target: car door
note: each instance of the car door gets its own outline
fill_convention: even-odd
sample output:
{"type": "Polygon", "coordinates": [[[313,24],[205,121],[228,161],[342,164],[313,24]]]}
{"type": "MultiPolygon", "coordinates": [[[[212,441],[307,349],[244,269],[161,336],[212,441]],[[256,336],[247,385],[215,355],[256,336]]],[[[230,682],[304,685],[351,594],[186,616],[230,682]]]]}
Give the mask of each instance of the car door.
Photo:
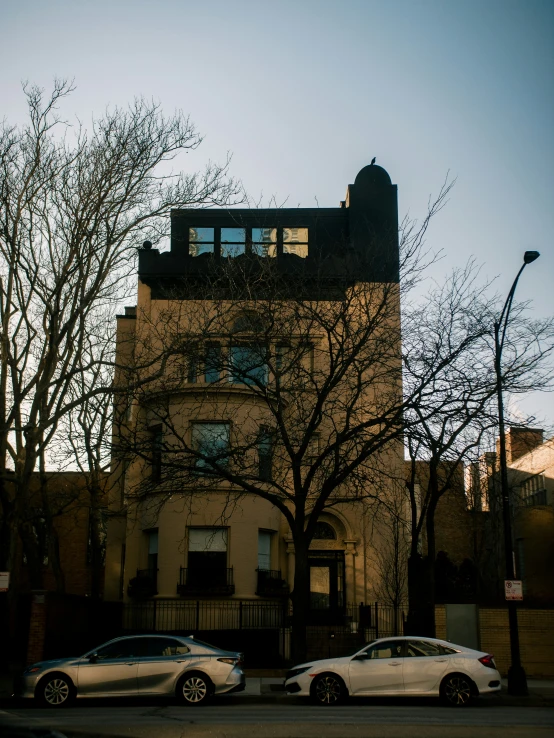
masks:
{"type": "Polygon", "coordinates": [[[78,668],[78,692],[84,696],[130,696],[137,695],[137,677],[138,661],[142,651],[142,638],[122,638],[97,649],[94,655],[81,659],[78,668]]]}
{"type": "Polygon", "coordinates": [[[411,639],[407,641],[403,668],[404,688],[406,693],[431,693],[438,692],[441,678],[447,670],[448,664],[448,658],[439,644],[421,639],[411,639]]]}
{"type": "Polygon", "coordinates": [[[352,658],[349,665],[350,694],[364,695],[369,694],[396,694],[404,692],[403,671],[403,644],[401,640],[392,639],[374,644],[361,653],[352,658]]]}
{"type": "Polygon", "coordinates": [[[146,646],[145,651],[139,660],[137,676],[138,690],[139,694],[173,694],[176,680],[185,669],[190,658],[190,649],[179,640],[169,637],[148,637],[144,639],[146,646]]]}

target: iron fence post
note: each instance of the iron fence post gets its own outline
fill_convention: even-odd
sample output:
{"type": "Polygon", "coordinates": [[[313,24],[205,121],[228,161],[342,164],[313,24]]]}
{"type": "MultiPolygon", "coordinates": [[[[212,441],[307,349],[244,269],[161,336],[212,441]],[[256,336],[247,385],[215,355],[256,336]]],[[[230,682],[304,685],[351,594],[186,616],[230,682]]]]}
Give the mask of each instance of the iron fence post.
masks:
{"type": "Polygon", "coordinates": [[[375,635],[377,640],[379,637],[379,629],[378,608],[378,602],[375,602],[375,635]]]}

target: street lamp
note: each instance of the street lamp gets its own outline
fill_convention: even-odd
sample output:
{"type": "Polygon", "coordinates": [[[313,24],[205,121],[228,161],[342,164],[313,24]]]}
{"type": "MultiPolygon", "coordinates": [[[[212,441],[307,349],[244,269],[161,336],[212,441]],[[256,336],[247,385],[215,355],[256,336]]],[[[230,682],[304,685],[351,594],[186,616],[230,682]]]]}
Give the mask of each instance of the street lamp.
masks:
{"type": "MultiPolygon", "coordinates": [[[[502,390],[502,381],[501,360],[508,323],[509,315],[518,281],[526,265],[536,260],[541,254],[536,251],[525,251],[523,262],[513,283],[498,321],[494,323],[495,343],[495,366],[499,421],[501,489],[504,536],[505,562],[505,575],[507,580],[513,580],[515,576],[512,540],[510,501],[508,478],[502,390]]],[[[524,695],[528,694],[527,684],[525,671],[521,663],[516,603],[509,600],[507,604],[508,608],[510,639],[511,663],[508,672],[508,690],[511,695],[524,695]]]]}

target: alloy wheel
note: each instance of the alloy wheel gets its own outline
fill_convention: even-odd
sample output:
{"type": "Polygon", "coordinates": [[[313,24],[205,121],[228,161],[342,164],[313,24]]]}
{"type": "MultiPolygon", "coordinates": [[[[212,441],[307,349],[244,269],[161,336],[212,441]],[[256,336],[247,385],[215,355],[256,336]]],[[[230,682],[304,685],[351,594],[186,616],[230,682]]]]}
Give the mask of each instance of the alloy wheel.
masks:
{"type": "Polygon", "coordinates": [[[314,692],[317,701],[323,705],[334,705],[341,701],[342,693],[342,686],[338,679],[332,676],[326,676],[319,679],[316,683],[314,692]]]}
{"type": "Polygon", "coordinates": [[[206,681],[200,677],[196,676],[191,676],[185,680],[182,686],[182,694],[185,701],[191,704],[199,704],[206,699],[208,692],[208,687],[206,681]]]}
{"type": "Polygon", "coordinates": [[[466,678],[459,676],[452,676],[445,682],[443,691],[445,699],[448,703],[454,706],[466,706],[471,701],[471,686],[469,682],[466,678]]]}
{"type": "Polygon", "coordinates": [[[54,678],[45,685],[43,692],[44,699],[47,704],[53,706],[61,706],[67,701],[70,695],[70,687],[66,680],[59,678],[54,678]]]}

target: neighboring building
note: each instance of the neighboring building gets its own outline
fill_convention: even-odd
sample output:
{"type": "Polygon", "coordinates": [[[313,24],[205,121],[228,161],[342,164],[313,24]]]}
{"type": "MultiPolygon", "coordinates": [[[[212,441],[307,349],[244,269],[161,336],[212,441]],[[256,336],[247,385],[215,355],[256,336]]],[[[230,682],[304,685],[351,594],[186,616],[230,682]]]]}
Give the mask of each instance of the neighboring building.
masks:
{"type": "MultiPolygon", "coordinates": [[[[554,605],[554,438],[543,441],[543,430],[530,428],[509,428],[506,437],[507,459],[512,511],[516,577],[523,581],[524,603],[540,605],[554,605]]],[[[502,514],[498,465],[498,441],[497,452],[486,453],[470,471],[470,483],[469,492],[471,514],[482,518],[482,553],[483,567],[479,570],[488,582],[490,595],[503,601],[503,582],[505,577],[502,514]]]]}
{"type": "MultiPolygon", "coordinates": [[[[80,472],[48,472],[45,476],[45,488],[41,490],[39,473],[34,473],[32,483],[32,504],[27,512],[32,523],[43,561],[43,588],[50,592],[61,591],[73,595],[90,596],[92,589],[92,557],[90,532],[91,520],[91,506],[86,477],[80,472]],[[49,538],[42,499],[43,493],[49,498],[48,512],[52,517],[54,539],[49,538]],[[56,579],[51,553],[52,546],[56,547],[59,553],[60,573],[56,579]]],[[[26,562],[20,540],[17,547],[16,565],[11,573],[13,583],[18,593],[28,592],[30,588],[26,562]]],[[[100,473],[100,480],[106,489],[104,501],[105,509],[105,527],[107,530],[107,487],[110,477],[109,473],[100,473]]],[[[100,589],[104,579],[103,563],[98,575],[100,589]]],[[[101,551],[101,558],[105,556],[105,551],[101,551]]]]}
{"type": "MultiPolygon", "coordinates": [[[[170,461],[158,451],[163,433],[190,433],[194,444],[224,450],[232,441],[231,421],[244,427],[256,421],[263,428],[263,419],[255,404],[245,413],[247,387],[229,373],[227,386],[212,392],[210,413],[205,410],[211,383],[221,380],[217,366],[218,337],[205,337],[213,342],[202,365],[187,364],[187,386],[179,391],[179,400],[169,399],[167,422],[162,424],[153,408],[159,397],[154,391],[123,408],[128,433],[136,433],[141,424],[146,451],[128,456],[117,496],[111,498],[112,521],[108,536],[105,590],[107,599],[174,601],[193,603],[208,600],[231,613],[232,602],[272,602],[280,609],[292,588],[296,554],[285,518],[268,500],[243,494],[238,505],[229,503],[224,485],[212,490],[199,482],[199,495],[183,498],[177,484],[172,498],[158,508],[155,490],[142,503],[135,504],[132,493],[147,477],[166,491],[171,483],[170,461]],[[195,403],[203,403],[200,416],[195,403]]],[[[245,271],[258,269],[255,257],[275,263],[285,279],[289,274],[308,291],[319,280],[324,280],[331,301],[335,283],[354,271],[357,281],[386,284],[398,282],[398,228],[396,187],[382,168],[370,165],[361,170],[340,208],[296,209],[193,209],[172,212],[170,251],[160,252],[147,244],[139,253],[137,305],[118,317],[117,364],[132,367],[138,345],[153,347],[162,340],[160,327],[174,319],[186,336],[192,303],[198,309],[199,284],[222,262],[242,264],[245,271]]],[[[366,502],[339,504],[321,515],[309,555],[312,622],[343,623],[348,603],[371,602],[379,588],[374,554],[380,534],[366,502]]],[[[403,446],[399,441],[386,451],[389,476],[400,479],[403,466],[403,446]]],[[[241,343],[226,347],[237,367],[250,360],[254,349],[244,337],[241,343]]],[[[259,464],[271,474],[271,454],[262,433],[258,444],[259,464]]],[[[398,300],[391,318],[390,342],[396,347],[400,366],[398,300]]],[[[205,309],[210,312],[210,298],[205,297],[205,309]]],[[[181,620],[179,628],[187,628],[190,621],[181,620]]],[[[391,392],[400,392],[399,379],[391,392]]],[[[221,615],[220,628],[229,627],[221,615]]]]}

